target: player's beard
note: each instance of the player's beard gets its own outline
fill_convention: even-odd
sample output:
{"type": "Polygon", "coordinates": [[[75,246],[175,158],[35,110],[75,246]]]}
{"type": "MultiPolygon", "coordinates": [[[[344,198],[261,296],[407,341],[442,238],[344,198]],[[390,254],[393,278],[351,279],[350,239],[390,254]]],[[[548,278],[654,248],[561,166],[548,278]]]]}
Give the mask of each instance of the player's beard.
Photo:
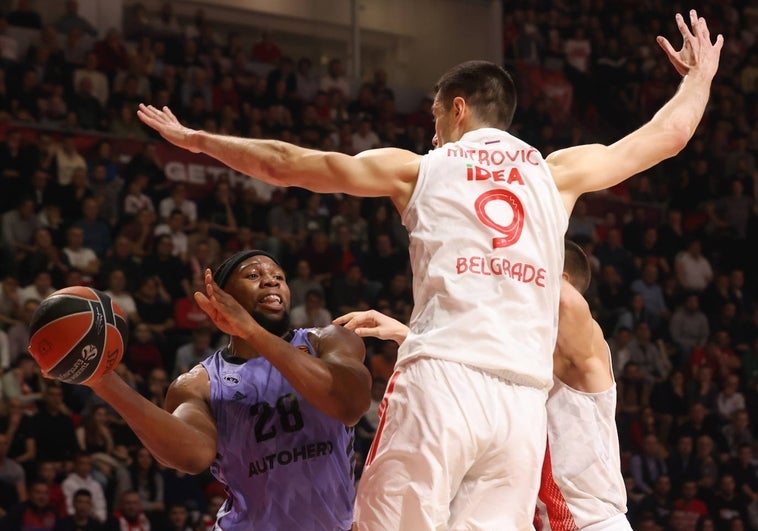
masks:
{"type": "Polygon", "coordinates": [[[288,311],[285,311],[281,317],[273,319],[260,312],[254,310],[250,313],[259,325],[269,332],[279,337],[283,336],[290,330],[290,316],[288,311]]]}

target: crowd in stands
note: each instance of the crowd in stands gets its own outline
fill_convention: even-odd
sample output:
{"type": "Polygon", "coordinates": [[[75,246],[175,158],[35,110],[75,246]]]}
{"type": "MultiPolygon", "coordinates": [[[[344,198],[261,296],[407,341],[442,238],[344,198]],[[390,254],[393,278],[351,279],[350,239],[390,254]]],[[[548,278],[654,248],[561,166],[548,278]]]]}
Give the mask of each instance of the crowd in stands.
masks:
{"type": "MultiPolygon", "coordinates": [[[[76,1],[68,0],[61,19],[47,22],[28,0],[17,0],[0,20],[0,395],[0,529],[104,529],[209,530],[224,490],[208,473],[190,477],[159,466],[121,419],[86,388],[44,380],[27,352],[29,319],[41,300],[57,288],[82,284],[106,291],[130,317],[130,336],[119,373],[154,403],[162,404],[168,383],[225,342],[192,298],[204,271],[238,250],[257,248],[273,253],[285,265],[292,290],[292,326],[323,326],[345,311],[375,308],[407,323],[412,305],[406,234],[392,202],[293,189],[261,191],[222,177],[208,195],[195,195],[189,183],[168,180],[156,150],[160,141],[136,119],[136,104],[168,105],[186,125],[226,134],[284,140],[308,147],[354,154],[373,147],[396,146],[425,154],[431,147],[433,124],[428,97],[410,112],[399,112],[387,74],[380,70],[356,86],[347,78],[341,58],[330,59],[323,72],[308,58],[291,58],[266,31],[254,45],[245,47],[239,33],[222,33],[200,8],[193,20],[178,20],[169,1],[155,14],[139,3],[127,4],[123,27],[99,30],[78,14],[76,1]],[[114,141],[125,138],[141,142],[142,148],[128,160],[114,150],[114,141]],[[39,31],[23,54],[9,27],[39,31]],[[79,134],[95,135],[97,142],[85,151],[76,144],[79,134]]],[[[702,127],[681,155],[609,191],[582,198],[571,217],[568,236],[581,244],[591,258],[595,275],[587,297],[609,341],[618,385],[618,422],[632,527],[642,530],[758,530],[758,218],[758,10],[745,0],[708,2],[698,10],[727,41],[702,127]]],[[[609,142],[645,122],[675,91],[680,79],[654,41],[657,34],[675,37],[674,7],[658,2],[570,2],[520,0],[504,3],[504,58],[522,92],[513,130],[544,153],[582,142],[609,142]]],[[[357,451],[364,456],[378,423],[376,410],[398,353],[393,342],[368,341],[368,364],[374,379],[374,403],[357,428],[357,451]]]]}

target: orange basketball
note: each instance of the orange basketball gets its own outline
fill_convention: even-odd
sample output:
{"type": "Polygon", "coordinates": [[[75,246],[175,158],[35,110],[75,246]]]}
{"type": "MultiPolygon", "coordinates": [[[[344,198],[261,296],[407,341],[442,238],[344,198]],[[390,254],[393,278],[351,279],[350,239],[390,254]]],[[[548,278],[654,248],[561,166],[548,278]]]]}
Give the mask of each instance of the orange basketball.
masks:
{"type": "Polygon", "coordinates": [[[64,382],[79,384],[96,380],[120,364],[128,332],[127,318],[123,311],[103,292],[83,286],[73,286],[56,291],[44,300],[34,313],[30,325],[30,343],[28,349],[39,365],[44,375],[64,382]]]}

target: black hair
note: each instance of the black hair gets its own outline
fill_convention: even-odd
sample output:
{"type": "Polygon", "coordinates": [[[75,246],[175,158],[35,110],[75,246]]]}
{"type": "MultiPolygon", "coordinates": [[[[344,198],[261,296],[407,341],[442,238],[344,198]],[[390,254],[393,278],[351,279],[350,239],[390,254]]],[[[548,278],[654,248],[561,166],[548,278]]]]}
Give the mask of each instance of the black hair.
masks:
{"type": "Polygon", "coordinates": [[[564,272],[568,274],[570,278],[570,282],[580,293],[584,293],[589,286],[591,278],[591,270],[589,260],[580,246],[570,240],[566,239],[565,244],[564,272]]]}
{"type": "Polygon", "coordinates": [[[450,110],[454,97],[462,97],[473,112],[481,121],[489,125],[505,130],[510,127],[516,108],[516,89],[512,78],[503,68],[494,63],[486,61],[477,60],[462,63],[455,66],[442,75],[434,88],[436,97],[446,110],[450,110]]]}

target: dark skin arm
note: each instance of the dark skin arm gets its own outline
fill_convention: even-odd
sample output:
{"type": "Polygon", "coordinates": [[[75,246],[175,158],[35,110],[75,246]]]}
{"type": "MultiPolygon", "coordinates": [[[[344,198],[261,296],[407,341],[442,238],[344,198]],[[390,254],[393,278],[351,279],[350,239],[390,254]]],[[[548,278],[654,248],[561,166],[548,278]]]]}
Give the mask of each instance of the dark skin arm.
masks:
{"type": "Polygon", "coordinates": [[[208,374],[202,366],[198,365],[189,372],[176,379],[168,389],[164,410],[149,401],[132,388],[119,376],[112,371],[88,386],[115,409],[132,429],[144,445],[161,464],[188,473],[197,474],[208,468],[215,458],[217,441],[217,429],[209,407],[210,389],[208,374]]]}
{"type": "Polygon", "coordinates": [[[312,356],[262,328],[253,318],[233,297],[218,287],[208,270],[206,274],[206,293],[195,292],[195,298],[198,304],[211,318],[219,329],[232,336],[234,340],[242,340],[251,345],[258,354],[266,358],[293,386],[306,400],[327,415],[339,420],[349,427],[355,425],[370,406],[371,376],[363,362],[366,347],[357,335],[341,327],[331,326],[312,332],[309,338],[317,353],[317,357],[312,356]]]}

